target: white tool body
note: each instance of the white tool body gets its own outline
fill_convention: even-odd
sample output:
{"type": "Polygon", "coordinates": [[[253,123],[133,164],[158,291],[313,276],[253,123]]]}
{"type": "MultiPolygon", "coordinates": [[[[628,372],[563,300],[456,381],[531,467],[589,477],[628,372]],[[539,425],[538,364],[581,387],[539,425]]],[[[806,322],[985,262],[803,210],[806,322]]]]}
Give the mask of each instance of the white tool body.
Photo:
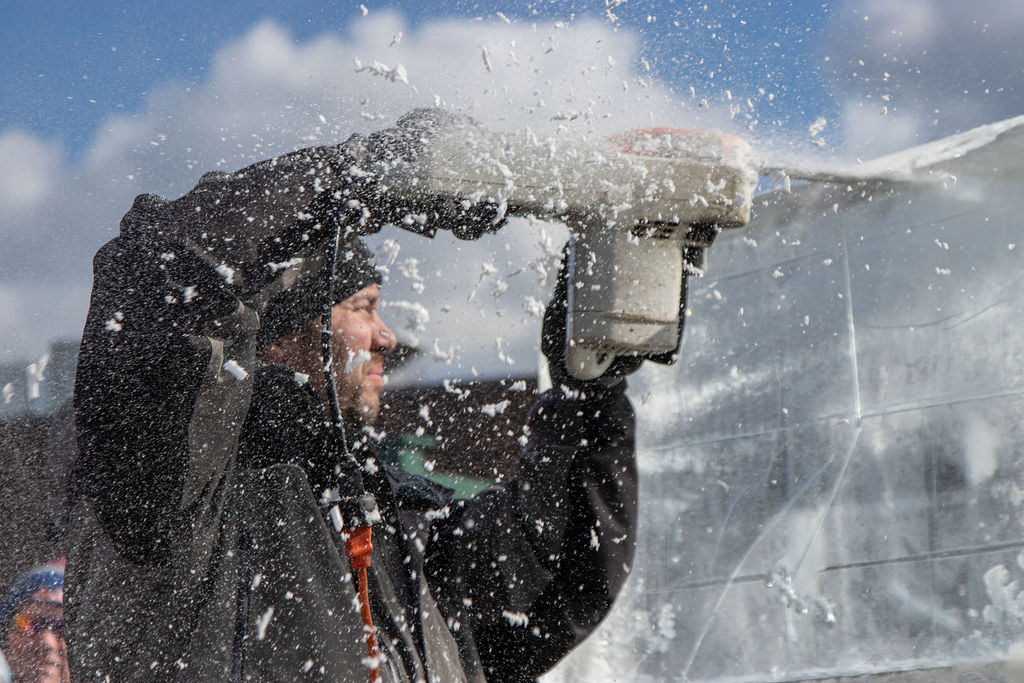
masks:
{"type": "Polygon", "coordinates": [[[748,222],[758,174],[745,141],[728,135],[664,128],[633,130],[600,140],[583,140],[566,136],[539,137],[529,132],[498,133],[470,123],[434,132],[412,164],[389,180],[394,189],[429,195],[454,196],[472,204],[484,200],[498,204],[500,215],[530,215],[564,220],[571,230],[567,354],[567,367],[576,378],[589,379],[600,376],[617,355],[650,357],[674,353],[679,346],[685,251],[698,254],[709,246],[719,228],[741,227],[748,222]]]}

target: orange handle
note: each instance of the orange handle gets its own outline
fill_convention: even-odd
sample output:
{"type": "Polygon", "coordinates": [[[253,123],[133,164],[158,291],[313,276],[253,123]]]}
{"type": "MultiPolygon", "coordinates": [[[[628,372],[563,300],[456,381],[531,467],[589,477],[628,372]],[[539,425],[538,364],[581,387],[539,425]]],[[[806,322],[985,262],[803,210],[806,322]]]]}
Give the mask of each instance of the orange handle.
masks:
{"type": "Polygon", "coordinates": [[[375,683],[380,680],[379,667],[379,653],[369,600],[367,569],[371,564],[372,545],[371,528],[367,526],[357,528],[348,532],[345,542],[345,550],[351,566],[357,570],[358,587],[358,597],[369,659],[372,663],[369,674],[369,683],[375,683]]]}

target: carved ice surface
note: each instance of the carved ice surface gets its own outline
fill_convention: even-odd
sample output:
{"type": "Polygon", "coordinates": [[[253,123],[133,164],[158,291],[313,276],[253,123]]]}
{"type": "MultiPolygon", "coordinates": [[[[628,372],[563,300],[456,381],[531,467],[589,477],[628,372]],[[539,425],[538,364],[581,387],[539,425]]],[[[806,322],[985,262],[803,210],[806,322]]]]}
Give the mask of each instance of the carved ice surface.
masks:
{"type": "Polygon", "coordinates": [[[1024,116],[862,165],[862,182],[808,182],[756,198],[750,228],[723,232],[708,253],[705,277],[691,279],[686,329],[677,365],[645,367],[630,380],[641,459],[641,519],[634,573],[602,629],[544,680],[731,681],[812,680],[917,670],[905,680],[1024,680],[1020,655],[1024,647],[1024,371],[1024,259],[1006,245],[1021,242],[1024,116]]]}

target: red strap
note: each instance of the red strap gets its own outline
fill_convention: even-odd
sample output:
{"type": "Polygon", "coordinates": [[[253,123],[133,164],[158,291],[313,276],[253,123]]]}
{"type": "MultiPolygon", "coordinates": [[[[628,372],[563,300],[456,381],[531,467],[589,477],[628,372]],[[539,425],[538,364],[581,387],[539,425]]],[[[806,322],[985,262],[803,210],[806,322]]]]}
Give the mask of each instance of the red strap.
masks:
{"type": "Polygon", "coordinates": [[[372,545],[371,532],[370,526],[356,528],[347,532],[347,536],[345,542],[345,549],[351,565],[354,569],[363,569],[368,568],[371,564],[372,545]]]}
{"type": "Polygon", "coordinates": [[[348,532],[345,542],[345,550],[351,566],[357,570],[358,588],[358,596],[369,658],[372,663],[370,668],[369,679],[370,683],[375,683],[380,680],[379,667],[379,653],[369,600],[367,569],[371,564],[372,545],[371,528],[367,526],[357,528],[348,532]]]}

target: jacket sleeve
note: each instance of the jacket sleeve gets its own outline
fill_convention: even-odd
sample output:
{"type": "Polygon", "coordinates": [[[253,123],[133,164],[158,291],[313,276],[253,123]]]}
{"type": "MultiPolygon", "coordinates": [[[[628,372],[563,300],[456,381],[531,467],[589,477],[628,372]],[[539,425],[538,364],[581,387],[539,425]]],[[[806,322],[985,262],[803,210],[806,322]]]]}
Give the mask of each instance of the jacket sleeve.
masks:
{"type": "Polygon", "coordinates": [[[448,518],[437,524],[433,543],[428,547],[425,568],[434,593],[462,647],[475,647],[477,656],[492,680],[529,680],[549,669],[597,626],[607,613],[629,574],[634,552],[637,499],[637,477],[634,450],[634,415],[622,382],[617,388],[568,396],[558,389],[545,393],[535,405],[529,423],[530,439],[522,454],[516,479],[504,486],[490,488],[471,500],[452,502],[448,518]]]}
{"type": "MultiPolygon", "coordinates": [[[[458,119],[437,110],[415,110],[395,126],[369,136],[354,135],[340,145],[309,148],[257,163],[233,173],[208,172],[190,192],[173,201],[142,194],[122,222],[119,236],[99,250],[94,260],[94,287],[80,354],[75,393],[76,430],[82,454],[71,478],[72,494],[88,497],[113,541],[142,561],[156,562],[173,532],[191,528],[193,519],[207,520],[216,528],[214,508],[201,512],[193,506],[213,505],[214,497],[223,495],[250,397],[254,346],[262,305],[274,295],[319,271],[326,251],[320,247],[340,228],[360,234],[373,233],[388,221],[429,236],[441,225],[469,238],[500,225],[491,207],[475,209],[456,197],[419,196],[414,188],[395,193],[380,179],[380,172],[413,163],[432,131],[456,124],[458,119]]],[[[208,543],[185,535],[185,544],[208,543]]]]}
{"type": "Polygon", "coordinates": [[[70,481],[72,495],[86,498],[118,549],[142,564],[161,562],[172,552],[201,563],[214,543],[237,452],[238,435],[248,410],[261,302],[309,273],[300,257],[311,254],[330,207],[343,203],[348,156],[343,145],[301,151],[229,174],[207,174],[191,192],[172,202],[150,195],[140,196],[121,224],[120,235],[100,249],[94,259],[94,284],[80,351],[75,388],[76,433],[81,451],[70,481]]]}

